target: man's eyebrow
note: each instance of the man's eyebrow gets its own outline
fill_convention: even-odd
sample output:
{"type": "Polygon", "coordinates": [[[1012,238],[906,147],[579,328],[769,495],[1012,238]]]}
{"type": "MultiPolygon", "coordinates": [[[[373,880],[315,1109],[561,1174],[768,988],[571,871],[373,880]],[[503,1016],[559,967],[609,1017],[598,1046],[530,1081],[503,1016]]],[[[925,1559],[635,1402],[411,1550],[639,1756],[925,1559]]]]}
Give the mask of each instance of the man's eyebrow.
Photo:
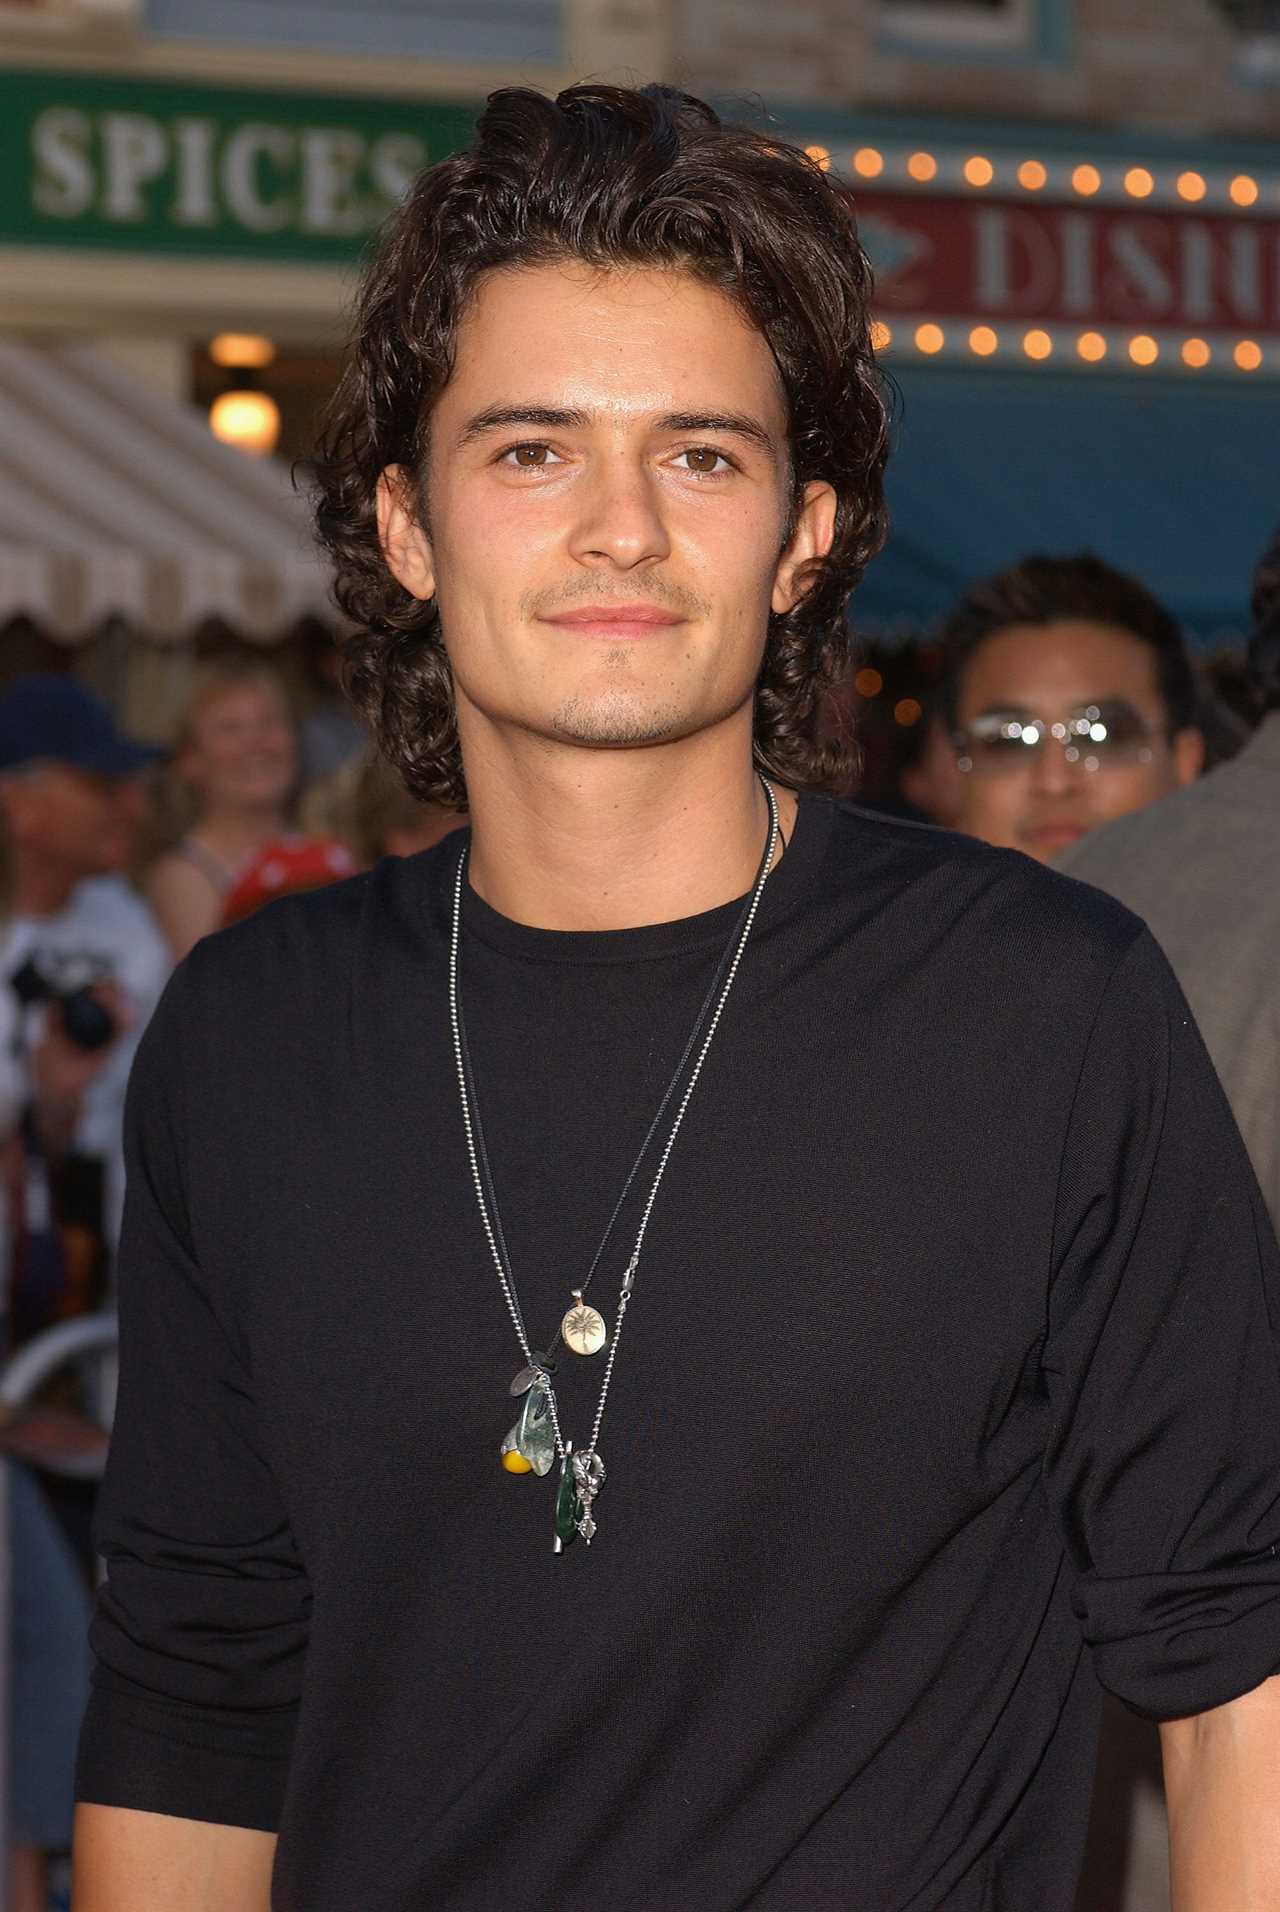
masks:
{"type": "Polygon", "coordinates": [[[550,429],[582,429],[589,423],[588,415],[580,410],[538,406],[493,406],[474,415],[460,431],[457,441],[459,448],[487,433],[516,426],[532,426],[550,429]]]}
{"type": "Polygon", "coordinates": [[[656,421],[658,430],[681,433],[711,432],[737,436],[772,454],[776,449],[774,437],[762,422],[748,414],[734,413],[673,413],[664,415],[656,421]]]}
{"type": "MultiPolygon", "coordinates": [[[[515,427],[572,430],[587,428],[591,421],[587,413],[579,409],[532,405],[489,407],[476,414],[462,427],[457,440],[459,448],[489,433],[515,427]]],[[[774,437],[762,422],[748,414],[714,412],[664,413],[653,422],[658,431],[672,433],[712,432],[737,436],[771,454],[776,450],[774,437]]]]}

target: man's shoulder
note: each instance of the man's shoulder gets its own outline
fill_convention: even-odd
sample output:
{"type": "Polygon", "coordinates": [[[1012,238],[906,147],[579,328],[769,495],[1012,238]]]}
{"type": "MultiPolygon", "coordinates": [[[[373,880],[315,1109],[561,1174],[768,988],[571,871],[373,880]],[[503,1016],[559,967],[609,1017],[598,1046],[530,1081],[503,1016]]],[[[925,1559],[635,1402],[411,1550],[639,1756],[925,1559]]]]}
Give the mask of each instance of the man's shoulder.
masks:
{"type": "Polygon", "coordinates": [[[1058,868],[1081,881],[1106,886],[1130,873],[1143,874],[1173,858],[1180,863],[1190,847],[1218,827],[1214,819],[1215,790],[1209,787],[1215,774],[1168,795],[1154,803],[1105,822],[1070,847],[1059,859],[1058,868]]]}
{"type": "Polygon", "coordinates": [[[1130,947],[1144,926],[1130,910],[1103,891],[1012,849],[1000,848],[940,826],[882,815],[851,802],[837,803],[830,879],[834,887],[851,891],[869,878],[892,894],[904,896],[928,936],[944,931],[963,948],[1006,949],[1015,960],[1034,960],[1039,970],[1077,957],[1111,966],[1130,947]]]}
{"type": "Polygon", "coordinates": [[[238,922],[208,935],[195,945],[183,966],[196,989],[245,991],[254,999],[277,995],[288,1000],[312,978],[332,981],[349,968],[369,909],[379,886],[379,872],[368,871],[309,890],[277,897],[238,922]]]}
{"type": "Polygon", "coordinates": [[[162,975],[170,963],[167,945],[150,907],[123,876],[108,876],[87,879],[78,884],[64,914],[65,931],[72,935],[81,932],[110,945],[116,954],[131,956],[138,962],[153,964],[162,975]]]}

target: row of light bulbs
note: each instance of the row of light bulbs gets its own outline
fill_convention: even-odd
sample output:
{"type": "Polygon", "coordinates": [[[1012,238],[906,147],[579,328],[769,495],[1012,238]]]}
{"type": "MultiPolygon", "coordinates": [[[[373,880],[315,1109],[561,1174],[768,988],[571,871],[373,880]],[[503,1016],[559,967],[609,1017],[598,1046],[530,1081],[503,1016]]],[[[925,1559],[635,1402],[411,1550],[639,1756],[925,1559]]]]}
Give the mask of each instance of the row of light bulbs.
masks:
{"type": "MultiPolygon", "coordinates": [[[[1133,165],[1107,176],[1095,163],[1082,162],[1065,169],[1055,168],[1061,182],[1080,198],[1093,198],[1110,186],[1109,196],[1115,193],[1136,201],[1173,195],[1186,204],[1199,204],[1209,198],[1222,199],[1242,211],[1257,207],[1263,190],[1257,178],[1242,171],[1212,186],[1204,174],[1190,167],[1159,179],[1147,166],[1133,165]]],[[[890,157],[874,146],[855,149],[848,162],[853,173],[863,180],[877,180],[896,173],[918,186],[936,182],[942,172],[978,192],[996,184],[1017,186],[1026,194],[1037,194],[1051,185],[1051,169],[1038,159],[1024,159],[1010,170],[1002,161],[1000,168],[985,154],[970,154],[957,164],[958,155],[940,158],[925,150],[890,157]]],[[[805,153],[825,172],[833,163],[830,149],[810,144],[805,153]]]]}
{"type": "Polygon", "coordinates": [[[905,343],[926,357],[935,357],[949,348],[984,359],[1001,352],[1018,351],[1034,363],[1043,363],[1062,350],[1089,364],[1100,364],[1113,354],[1125,357],[1134,366],[1144,370],[1175,357],[1184,367],[1197,371],[1229,363],[1239,371],[1249,373],[1262,368],[1266,355],[1262,345],[1254,339],[1238,339],[1228,348],[1194,336],[1164,342],[1144,332],[1119,338],[1089,329],[1069,337],[1036,326],[1026,330],[1010,345],[991,325],[975,324],[957,338],[936,321],[926,321],[897,329],[879,319],[871,325],[871,342],[877,353],[905,343]]]}

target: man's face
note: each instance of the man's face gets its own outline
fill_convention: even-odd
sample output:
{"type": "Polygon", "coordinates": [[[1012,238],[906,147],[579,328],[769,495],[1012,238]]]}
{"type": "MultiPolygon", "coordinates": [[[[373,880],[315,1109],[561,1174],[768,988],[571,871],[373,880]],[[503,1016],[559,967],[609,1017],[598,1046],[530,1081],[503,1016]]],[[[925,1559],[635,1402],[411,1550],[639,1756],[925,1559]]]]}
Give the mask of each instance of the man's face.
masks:
{"type": "Polygon", "coordinates": [[[1095,749],[1085,737],[1072,760],[1073,742],[1047,736],[1032,748],[1015,742],[985,755],[980,747],[966,752],[974,766],[962,777],[957,828],[994,844],[1017,848],[1046,862],[1099,823],[1150,803],[1197,776],[1204,756],[1200,733],[1189,729],[1169,738],[1167,714],[1157,681],[1155,656],[1150,646],[1120,628],[1067,619],[1048,625],[1005,627],[982,642],[969,659],[961,681],[957,712],[959,729],[1004,716],[1021,723],[1040,718],[1052,727],[1095,705],[1110,722],[1111,735],[1095,749]],[[1132,748],[1115,753],[1113,744],[1123,733],[1132,736],[1132,748]]]}
{"type": "Polygon", "coordinates": [[[590,747],[626,747],[673,740],[737,719],[747,726],[770,610],[789,610],[799,594],[802,564],[830,542],[835,497],[827,485],[810,485],[785,551],[791,485],[784,395],[768,346],[726,297],[685,274],[645,269],[602,272],[570,263],[494,273],[483,282],[459,329],[456,367],[431,416],[424,531],[396,473],[385,477],[379,501],[384,547],[394,573],[417,597],[437,596],[453,675],[464,751],[483,750],[502,732],[590,747]]]}
{"type": "Polygon", "coordinates": [[[12,833],[29,859],[43,862],[74,881],[119,869],[126,864],[132,851],[135,829],[128,802],[121,797],[121,781],[64,763],[40,763],[4,780],[4,806],[12,833]]]}

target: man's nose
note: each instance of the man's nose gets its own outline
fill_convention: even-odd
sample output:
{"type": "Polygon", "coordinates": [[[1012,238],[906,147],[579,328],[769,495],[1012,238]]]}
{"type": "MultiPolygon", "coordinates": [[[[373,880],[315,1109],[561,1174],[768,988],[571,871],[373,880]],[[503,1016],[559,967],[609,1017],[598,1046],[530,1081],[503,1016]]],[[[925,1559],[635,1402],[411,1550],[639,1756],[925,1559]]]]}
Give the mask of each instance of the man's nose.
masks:
{"type": "Polygon", "coordinates": [[[571,536],[571,552],[581,563],[627,569],[669,557],[671,544],[663,513],[660,483],[642,462],[618,453],[594,464],[576,489],[577,514],[571,536]]]}
{"type": "Polygon", "coordinates": [[[1044,795],[1062,795],[1074,790],[1083,773],[1080,764],[1069,760],[1065,742],[1047,733],[1032,753],[1031,773],[1033,786],[1044,795]]]}

